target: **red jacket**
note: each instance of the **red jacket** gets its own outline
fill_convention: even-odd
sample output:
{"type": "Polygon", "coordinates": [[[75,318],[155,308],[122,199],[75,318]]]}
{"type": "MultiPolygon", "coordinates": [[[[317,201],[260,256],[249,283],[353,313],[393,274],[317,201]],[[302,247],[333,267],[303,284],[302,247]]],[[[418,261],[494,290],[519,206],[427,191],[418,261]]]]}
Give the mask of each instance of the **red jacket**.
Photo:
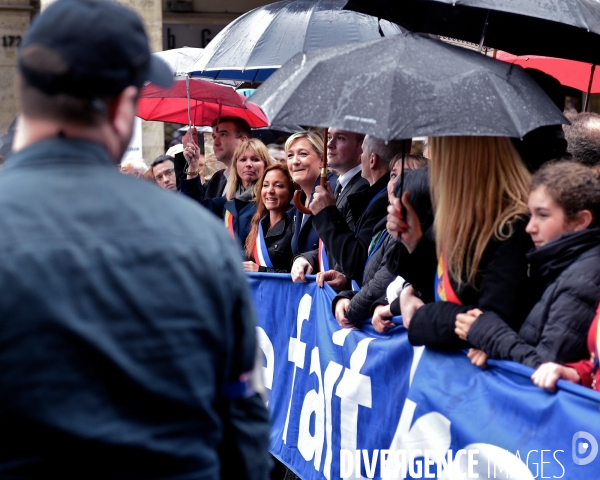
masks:
{"type": "MultiPolygon", "coordinates": [[[[593,373],[593,360],[591,359],[581,360],[578,362],[567,364],[565,365],[575,369],[579,374],[581,378],[581,384],[591,388],[594,377],[596,381],[594,389],[600,392],[600,368],[593,373]]],[[[596,354],[597,348],[596,343],[597,337],[598,321],[600,314],[600,305],[597,310],[597,314],[590,328],[588,335],[588,348],[591,354],[596,354]]]]}

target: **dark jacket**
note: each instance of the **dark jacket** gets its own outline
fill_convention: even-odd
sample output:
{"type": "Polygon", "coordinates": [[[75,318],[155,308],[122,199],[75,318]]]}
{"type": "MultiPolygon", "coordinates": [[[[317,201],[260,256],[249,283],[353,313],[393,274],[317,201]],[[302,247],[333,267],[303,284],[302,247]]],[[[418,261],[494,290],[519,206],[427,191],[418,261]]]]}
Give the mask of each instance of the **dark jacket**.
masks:
{"type": "Polygon", "coordinates": [[[532,278],[545,288],[542,298],[537,302],[523,324],[518,334],[500,319],[484,321],[480,325],[478,320],[473,323],[468,335],[469,342],[484,351],[492,358],[512,360],[536,368],[543,362],[573,362],[588,357],[586,338],[600,298],[600,229],[590,229],[582,231],[564,234],[559,238],[529,253],[530,270],[532,278]]]}
{"type": "MultiPolygon", "coordinates": [[[[433,348],[444,349],[467,348],[469,344],[459,339],[455,332],[456,315],[477,307],[484,312],[477,320],[481,326],[500,318],[514,330],[518,330],[533,306],[539,299],[541,294],[527,275],[528,265],[526,254],[533,246],[530,236],[524,231],[528,220],[522,217],[513,222],[513,233],[509,238],[503,241],[492,239],[484,251],[474,286],[462,281],[460,288],[455,279],[450,279],[453,287],[462,305],[444,301],[428,303],[419,309],[412,318],[408,332],[410,342],[414,345],[423,345],[433,348]]],[[[410,261],[402,262],[398,273],[429,298],[433,298],[433,288],[435,271],[437,264],[431,257],[435,252],[435,246],[429,237],[424,235],[415,250],[409,255],[410,261]],[[418,256],[423,252],[427,257],[420,262],[418,256]],[[420,264],[425,265],[430,271],[417,268],[420,264]]]]}
{"type": "Polygon", "coordinates": [[[396,275],[389,271],[386,266],[387,261],[386,256],[392,253],[395,240],[389,235],[385,229],[386,217],[373,229],[377,232],[373,239],[370,251],[370,257],[365,267],[362,288],[358,291],[354,291],[348,290],[340,292],[332,301],[332,310],[335,317],[335,307],[338,300],[342,298],[348,298],[352,300],[345,315],[348,320],[356,322],[371,318],[371,309],[373,302],[385,295],[387,286],[395,279],[396,275]],[[378,241],[384,234],[385,236],[380,246],[373,253],[372,249],[376,247],[378,241]]]}
{"type": "Polygon", "coordinates": [[[207,188],[200,184],[200,177],[197,176],[191,179],[180,178],[181,193],[199,202],[220,218],[224,219],[227,211],[233,215],[233,228],[236,241],[239,247],[243,250],[245,241],[250,231],[252,218],[256,212],[256,205],[254,201],[248,201],[235,198],[229,201],[223,196],[219,196],[215,198],[207,198],[206,195],[207,188]]]}
{"type": "Polygon", "coordinates": [[[362,172],[358,171],[350,180],[336,199],[336,207],[340,212],[351,230],[354,230],[355,223],[348,199],[348,197],[355,193],[366,190],[369,186],[368,181],[362,177],[362,172]]]}
{"type": "MultiPolygon", "coordinates": [[[[353,230],[355,225],[348,197],[355,193],[366,190],[369,186],[368,181],[362,177],[361,172],[354,175],[336,199],[336,207],[340,212],[350,229],[353,230]]],[[[313,271],[316,272],[319,266],[318,250],[316,248],[315,250],[308,252],[302,254],[309,262],[313,268],[313,271]]],[[[328,264],[331,269],[335,269],[336,263],[331,253],[326,249],[328,264]]]]}
{"type": "Polygon", "coordinates": [[[120,174],[102,146],[88,141],[57,138],[37,142],[8,159],[0,176],[0,317],[2,324],[0,339],[0,469],[2,478],[191,478],[214,480],[221,478],[264,478],[268,476],[269,415],[258,395],[232,395],[227,386],[254,367],[257,347],[252,302],[236,249],[219,222],[193,201],[131,176],[120,174]]]}
{"type": "MultiPolygon", "coordinates": [[[[294,233],[292,241],[292,248],[294,255],[298,255],[318,249],[319,237],[313,226],[313,215],[309,214],[303,214],[294,208],[291,214],[295,220],[294,233]]],[[[330,172],[327,177],[333,191],[337,184],[337,176],[330,172]]],[[[311,194],[311,202],[316,187],[320,185],[320,176],[316,181],[311,194]]],[[[301,197],[304,202],[306,198],[303,192],[301,197]]]]}
{"type": "Polygon", "coordinates": [[[225,188],[227,183],[227,179],[225,176],[225,169],[215,172],[210,179],[206,182],[205,187],[204,194],[204,198],[209,199],[220,197],[225,194],[225,188]]]}
{"type": "Polygon", "coordinates": [[[369,246],[374,233],[374,228],[387,214],[388,199],[387,185],[391,176],[387,173],[367,189],[348,196],[348,200],[355,223],[355,229],[350,229],[340,211],[335,207],[326,207],[315,216],[313,222],[315,229],[328,251],[336,262],[334,268],[361,285],[365,265],[368,255],[369,246]]]}
{"type": "MultiPolygon", "coordinates": [[[[292,217],[287,213],[283,219],[278,222],[269,230],[269,215],[265,216],[261,223],[265,237],[265,242],[270,259],[273,266],[272,268],[259,266],[259,272],[278,273],[289,273],[291,270],[292,261],[294,257],[291,246],[291,241],[294,233],[292,217]]],[[[254,261],[254,257],[248,260],[254,261]]]]}

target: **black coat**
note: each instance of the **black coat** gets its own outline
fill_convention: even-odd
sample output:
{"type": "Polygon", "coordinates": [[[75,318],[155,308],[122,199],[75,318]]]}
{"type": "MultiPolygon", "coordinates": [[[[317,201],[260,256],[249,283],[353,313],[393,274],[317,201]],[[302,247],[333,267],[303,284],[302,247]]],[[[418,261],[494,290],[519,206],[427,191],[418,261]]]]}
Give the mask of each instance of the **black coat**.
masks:
{"type": "Polygon", "coordinates": [[[394,238],[389,235],[385,229],[386,217],[374,229],[377,233],[374,237],[376,241],[383,235],[386,235],[381,245],[372,255],[365,267],[363,283],[362,288],[358,291],[354,291],[348,290],[340,292],[332,301],[332,310],[335,316],[335,308],[337,301],[343,298],[349,298],[351,301],[346,314],[347,319],[355,322],[368,319],[372,316],[371,309],[373,303],[381,297],[385,296],[387,287],[397,276],[386,268],[387,258],[394,250],[395,242],[394,238]]]}
{"type": "MultiPolygon", "coordinates": [[[[348,201],[348,197],[353,194],[367,189],[369,185],[368,181],[361,176],[361,171],[353,176],[336,199],[336,207],[340,212],[343,218],[345,218],[349,228],[353,230],[355,225],[350,205],[348,201]]],[[[302,253],[302,256],[306,258],[312,267],[314,272],[318,271],[319,265],[318,248],[309,252],[302,253]]],[[[328,263],[331,269],[336,269],[336,264],[335,260],[329,251],[326,249],[328,263]]]]}
{"type": "MultiPolygon", "coordinates": [[[[513,222],[513,233],[508,239],[501,241],[492,239],[487,246],[482,257],[475,285],[468,285],[464,280],[459,287],[455,279],[450,279],[453,287],[462,305],[442,301],[427,303],[416,312],[411,321],[408,332],[410,342],[414,345],[423,345],[433,348],[444,349],[467,348],[469,344],[459,339],[455,332],[456,315],[477,307],[484,312],[475,322],[493,322],[499,318],[513,329],[518,330],[533,306],[539,299],[541,294],[527,275],[528,265],[526,254],[533,246],[531,238],[525,231],[527,219],[521,218],[513,222]]],[[[430,258],[436,247],[427,236],[423,236],[420,243],[430,243],[430,245],[420,245],[410,254],[411,262],[402,262],[400,266],[405,271],[397,272],[416,287],[417,279],[422,285],[426,277],[431,279],[425,287],[420,286],[416,289],[425,288],[426,295],[433,296],[435,265],[430,258]],[[431,270],[427,272],[418,271],[419,260],[415,256],[420,251],[425,252],[430,256],[422,261],[431,270]],[[417,266],[417,270],[410,270],[410,263],[417,266]]]]}
{"type": "Polygon", "coordinates": [[[223,196],[225,193],[225,188],[227,183],[227,179],[225,176],[225,169],[216,171],[204,186],[204,199],[211,199],[223,196]]]}
{"type": "Polygon", "coordinates": [[[289,273],[294,255],[292,251],[291,242],[294,231],[294,226],[292,218],[286,214],[283,219],[278,222],[269,230],[269,216],[267,215],[262,221],[263,232],[265,232],[265,242],[270,259],[273,266],[272,268],[259,266],[259,272],[278,273],[289,273]]]}
{"type": "Polygon", "coordinates": [[[545,287],[542,298],[537,302],[527,317],[518,334],[500,319],[489,318],[480,323],[479,319],[473,323],[468,335],[469,342],[487,353],[491,358],[508,359],[536,368],[543,362],[566,363],[588,358],[587,334],[594,317],[600,296],[600,229],[592,229],[567,234],[529,253],[531,277],[545,287]]]}
{"type": "Polygon", "coordinates": [[[362,177],[362,172],[359,172],[353,176],[336,199],[336,206],[342,215],[350,229],[354,230],[355,223],[348,199],[348,197],[355,193],[366,190],[369,186],[368,181],[362,177]]]}
{"type": "Polygon", "coordinates": [[[326,207],[313,217],[313,226],[329,252],[335,261],[335,269],[361,285],[365,265],[368,255],[369,246],[374,233],[374,227],[387,215],[388,197],[386,188],[390,178],[389,172],[367,189],[348,196],[348,200],[355,223],[354,231],[347,224],[345,219],[336,207],[326,207]],[[384,193],[375,198],[380,192],[384,193]]]}

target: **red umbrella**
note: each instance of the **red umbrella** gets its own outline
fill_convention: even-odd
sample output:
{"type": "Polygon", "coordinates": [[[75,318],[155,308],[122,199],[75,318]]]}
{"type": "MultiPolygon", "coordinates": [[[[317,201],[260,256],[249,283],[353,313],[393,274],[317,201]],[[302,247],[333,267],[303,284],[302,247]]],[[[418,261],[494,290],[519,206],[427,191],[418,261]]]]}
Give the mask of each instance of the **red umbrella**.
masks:
{"type": "Polygon", "coordinates": [[[252,128],[266,127],[269,122],[259,108],[254,105],[245,103],[245,97],[235,92],[232,88],[197,79],[190,79],[186,80],[175,80],[170,88],[160,87],[150,83],[142,89],[140,96],[137,115],[145,120],[152,120],[204,126],[210,125],[217,118],[230,115],[240,117],[247,121],[252,128]],[[188,99],[188,81],[189,83],[189,102],[188,99]]]}
{"type": "Polygon", "coordinates": [[[562,85],[574,88],[589,93],[600,93],[600,76],[594,76],[595,65],[578,61],[549,57],[530,55],[516,56],[506,52],[498,51],[496,58],[502,61],[519,65],[525,68],[535,68],[555,77],[562,85]]]}

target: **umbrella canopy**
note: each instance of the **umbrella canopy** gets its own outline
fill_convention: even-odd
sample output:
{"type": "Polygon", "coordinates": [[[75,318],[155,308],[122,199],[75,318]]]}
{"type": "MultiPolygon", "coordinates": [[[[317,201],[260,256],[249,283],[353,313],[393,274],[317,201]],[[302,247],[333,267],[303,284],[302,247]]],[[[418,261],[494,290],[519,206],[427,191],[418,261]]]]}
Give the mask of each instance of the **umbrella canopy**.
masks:
{"type": "Polygon", "coordinates": [[[208,45],[199,61],[195,63],[190,72],[194,75],[224,79],[258,82],[263,81],[298,52],[306,51],[348,43],[361,42],[401,33],[401,28],[386,21],[379,22],[376,18],[362,14],[342,10],[346,0],[284,0],[252,10],[231,23],[216,36],[208,45]]]}
{"type": "Polygon", "coordinates": [[[412,31],[446,36],[479,44],[485,32],[485,45],[520,55],[532,54],[572,59],[592,63],[600,63],[600,3],[594,0],[429,0],[405,0],[393,2],[386,0],[349,0],[345,8],[390,20],[412,31]]]}
{"type": "MultiPolygon", "coordinates": [[[[264,127],[268,125],[267,119],[257,107],[244,104],[245,98],[238,94],[230,87],[222,86],[198,79],[189,79],[189,103],[191,119],[191,124],[199,126],[210,125],[216,118],[232,115],[245,119],[252,128],[264,127]]],[[[188,116],[188,100],[186,80],[176,80],[170,88],[164,88],[150,83],[142,89],[138,103],[138,116],[145,120],[154,120],[187,124],[190,120],[188,116]]]]}
{"type": "Polygon", "coordinates": [[[152,55],[157,56],[167,64],[174,76],[182,76],[187,75],[193,65],[201,56],[204,49],[200,48],[184,47],[182,48],[174,49],[153,53],[152,55]]]}
{"type": "Polygon", "coordinates": [[[474,52],[417,34],[406,34],[361,44],[347,45],[297,55],[259,87],[250,100],[262,108],[272,123],[292,123],[336,128],[373,135],[384,140],[405,139],[420,136],[444,136],[455,135],[520,137],[542,125],[569,123],[551,100],[521,67],[504,63],[474,52]]]}
{"type": "MultiPolygon", "coordinates": [[[[592,64],[569,60],[551,57],[537,56],[532,55],[516,56],[506,52],[498,52],[496,58],[505,62],[519,65],[525,68],[534,68],[544,72],[556,78],[562,85],[570,87],[586,92],[588,91],[589,83],[592,76],[592,64]]],[[[600,74],[593,77],[590,93],[600,93],[600,74]]]]}

